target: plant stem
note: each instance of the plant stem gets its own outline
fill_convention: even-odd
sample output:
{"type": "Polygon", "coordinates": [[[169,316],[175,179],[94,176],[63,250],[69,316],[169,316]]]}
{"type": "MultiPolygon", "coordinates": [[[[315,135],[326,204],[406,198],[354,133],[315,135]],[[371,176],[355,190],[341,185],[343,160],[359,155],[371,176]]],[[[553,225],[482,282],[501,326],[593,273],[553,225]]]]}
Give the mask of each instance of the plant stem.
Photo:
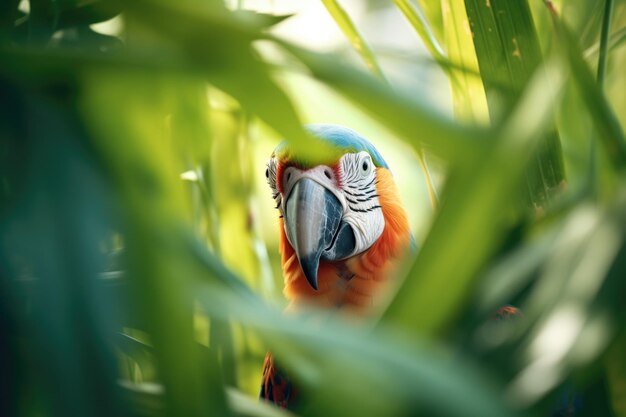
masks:
{"type": "Polygon", "coordinates": [[[606,69],[608,58],[608,44],[613,6],[613,0],[606,0],[600,42],[600,49],[598,62],[597,77],[598,85],[602,88],[606,74],[606,69]]]}
{"type": "Polygon", "coordinates": [[[359,54],[369,70],[380,79],[386,81],[381,69],[373,53],[366,43],[347,13],[336,0],[322,0],[322,2],[330,14],[358,54],[359,54]]]}
{"type": "MultiPolygon", "coordinates": [[[[614,32],[609,38],[607,48],[607,53],[618,47],[623,44],[626,39],[626,27],[622,27],[614,32]]],[[[597,43],[585,50],[584,54],[583,54],[585,58],[590,58],[599,53],[599,43],[597,43]]]]}
{"type": "Polygon", "coordinates": [[[442,49],[430,28],[424,16],[419,9],[414,6],[409,0],[394,0],[394,2],[398,8],[403,14],[421,38],[424,44],[436,61],[445,60],[445,54],[442,49]]]}
{"type": "MultiPolygon", "coordinates": [[[[605,0],[605,6],[601,31],[597,72],[597,83],[600,91],[602,92],[606,75],[606,70],[608,58],[608,48],[611,19],[613,8],[613,0],[605,0]]],[[[591,185],[596,184],[598,176],[598,167],[596,145],[596,135],[595,132],[592,136],[590,146],[589,163],[590,167],[589,172],[589,179],[591,185]]]]}
{"type": "Polygon", "coordinates": [[[417,152],[417,156],[419,163],[424,175],[428,193],[432,209],[436,212],[438,205],[438,197],[437,192],[431,177],[429,170],[427,166],[425,157],[422,148],[417,152]]]}

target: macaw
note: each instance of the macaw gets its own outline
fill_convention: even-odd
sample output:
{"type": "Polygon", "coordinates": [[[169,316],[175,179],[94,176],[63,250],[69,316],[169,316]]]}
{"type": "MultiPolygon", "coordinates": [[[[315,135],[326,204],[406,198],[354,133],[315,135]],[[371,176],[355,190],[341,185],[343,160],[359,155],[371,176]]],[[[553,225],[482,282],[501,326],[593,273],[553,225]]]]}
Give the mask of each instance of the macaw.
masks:
{"type": "MultiPolygon", "coordinates": [[[[372,306],[383,285],[408,251],[412,240],[408,219],[389,167],[381,155],[371,143],[351,129],[334,125],[308,125],[308,132],[326,143],[335,151],[325,164],[308,164],[306,155],[296,154],[286,141],[279,144],[269,159],[265,175],[280,214],[279,243],[284,279],[284,294],[289,301],[288,310],[307,304],[325,308],[341,308],[356,312],[367,312],[372,306]]],[[[265,359],[262,384],[260,396],[284,408],[291,407],[298,396],[291,382],[275,364],[272,354],[268,353],[265,359]]]]}

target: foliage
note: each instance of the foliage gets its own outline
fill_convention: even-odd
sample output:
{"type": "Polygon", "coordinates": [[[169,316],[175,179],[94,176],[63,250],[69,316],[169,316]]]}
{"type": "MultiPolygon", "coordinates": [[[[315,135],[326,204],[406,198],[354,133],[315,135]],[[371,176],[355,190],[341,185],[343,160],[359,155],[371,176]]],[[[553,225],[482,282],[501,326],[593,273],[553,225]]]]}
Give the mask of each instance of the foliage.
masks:
{"type": "Polygon", "coordinates": [[[314,52],[273,35],[271,28],[289,17],[226,8],[218,1],[29,0],[27,11],[15,0],[0,5],[0,387],[3,393],[0,416],[185,415],[290,415],[252,398],[259,381],[263,354],[270,349],[285,364],[309,398],[298,415],[342,415],[543,416],[582,399],[582,415],[626,415],[624,276],[626,265],[626,161],[623,40],[626,6],[623,2],[455,1],[389,1],[422,38],[435,64],[449,77],[456,119],[420,99],[420,92],[398,90],[361,30],[337,1],[323,1],[366,64],[314,52]],[[280,313],[280,274],[274,241],[265,236],[263,210],[271,201],[256,195],[264,161],[254,160],[281,137],[320,155],[325,151],[304,133],[296,102],[310,100],[286,80],[294,76],[312,79],[346,99],[414,150],[430,183],[424,157],[432,158],[441,177],[440,200],[428,231],[417,236],[420,250],[408,265],[388,306],[376,316],[360,322],[319,311],[287,316],[280,313]],[[114,18],[123,23],[119,36],[103,35],[89,25],[114,18]],[[521,307],[522,316],[510,321],[493,320],[494,313],[506,303],[521,307]]]}

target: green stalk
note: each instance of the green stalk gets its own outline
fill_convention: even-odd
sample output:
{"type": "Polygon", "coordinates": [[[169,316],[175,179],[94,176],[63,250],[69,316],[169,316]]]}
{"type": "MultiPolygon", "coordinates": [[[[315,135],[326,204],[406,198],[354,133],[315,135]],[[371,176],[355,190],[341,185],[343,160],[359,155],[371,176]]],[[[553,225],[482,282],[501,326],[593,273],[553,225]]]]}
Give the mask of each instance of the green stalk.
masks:
{"type": "Polygon", "coordinates": [[[445,59],[445,53],[437,40],[421,10],[417,8],[408,0],[394,0],[394,2],[398,8],[403,14],[418,34],[426,47],[431,54],[438,62],[445,59]]]}
{"type": "MultiPolygon", "coordinates": [[[[626,26],[613,33],[610,37],[608,41],[608,51],[611,51],[621,45],[626,41],[626,26]]],[[[585,58],[590,58],[594,56],[599,53],[599,43],[597,43],[585,50],[584,55],[585,58]]]]}
{"type": "MultiPolygon", "coordinates": [[[[465,0],[466,9],[472,32],[472,37],[487,98],[488,109],[492,122],[497,125],[506,118],[525,90],[529,81],[542,61],[541,49],[527,0],[516,1],[498,0],[465,0]],[[498,90],[497,85],[509,86],[507,90],[498,90]]],[[[560,188],[565,178],[563,160],[559,136],[555,126],[544,133],[526,171],[527,187],[527,199],[535,206],[544,206],[560,188]]]]}
{"type": "Polygon", "coordinates": [[[386,81],[379,65],[373,53],[357,30],[356,27],[348,15],[338,2],[334,0],[322,0],[322,2],[332,17],[358,54],[359,54],[369,70],[380,79],[386,81]]]}
{"type": "Polygon", "coordinates": [[[602,92],[584,60],[578,47],[578,43],[575,37],[561,21],[553,14],[552,19],[556,32],[559,37],[559,44],[563,47],[571,69],[573,79],[576,84],[589,114],[595,126],[596,131],[606,150],[608,156],[616,171],[623,171],[626,166],[626,137],[618,120],[606,98],[602,92]]]}
{"type": "MultiPolygon", "coordinates": [[[[613,0],[606,0],[600,37],[599,53],[597,71],[597,83],[600,90],[602,92],[606,74],[606,70],[608,58],[608,48],[611,19],[613,8],[613,0]]],[[[596,133],[591,135],[589,159],[589,184],[592,189],[596,189],[592,185],[596,184],[598,176],[598,167],[596,145],[596,133]]]]}
{"type": "Polygon", "coordinates": [[[602,88],[606,74],[606,69],[608,58],[608,45],[611,22],[611,18],[614,4],[613,0],[606,0],[603,21],[600,42],[599,61],[598,59],[597,80],[600,88],[602,88]]]}

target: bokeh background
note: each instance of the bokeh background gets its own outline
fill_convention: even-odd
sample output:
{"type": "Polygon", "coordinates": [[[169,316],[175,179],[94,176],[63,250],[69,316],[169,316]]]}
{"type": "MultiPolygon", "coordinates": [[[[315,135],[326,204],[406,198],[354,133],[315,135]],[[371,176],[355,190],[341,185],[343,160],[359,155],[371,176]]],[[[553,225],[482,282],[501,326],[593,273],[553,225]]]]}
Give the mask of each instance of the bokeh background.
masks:
{"type": "Polygon", "coordinates": [[[626,416],[626,346],[624,306],[626,285],[626,144],[623,128],[626,118],[626,3],[622,0],[538,1],[476,0],[300,1],[4,0],[0,11],[0,416],[137,416],[284,416],[290,413],[258,400],[263,358],[268,350],[275,353],[306,396],[295,415],[550,416],[626,416]],[[347,125],[372,141],[389,163],[404,200],[418,249],[406,265],[388,302],[367,319],[354,320],[338,312],[312,311],[300,316],[283,314],[282,280],[277,245],[278,216],[263,174],[272,149],[283,139],[312,153],[322,152],[301,128],[309,122],[347,125]],[[504,314],[503,306],[515,306],[522,313],[504,314]]]}

